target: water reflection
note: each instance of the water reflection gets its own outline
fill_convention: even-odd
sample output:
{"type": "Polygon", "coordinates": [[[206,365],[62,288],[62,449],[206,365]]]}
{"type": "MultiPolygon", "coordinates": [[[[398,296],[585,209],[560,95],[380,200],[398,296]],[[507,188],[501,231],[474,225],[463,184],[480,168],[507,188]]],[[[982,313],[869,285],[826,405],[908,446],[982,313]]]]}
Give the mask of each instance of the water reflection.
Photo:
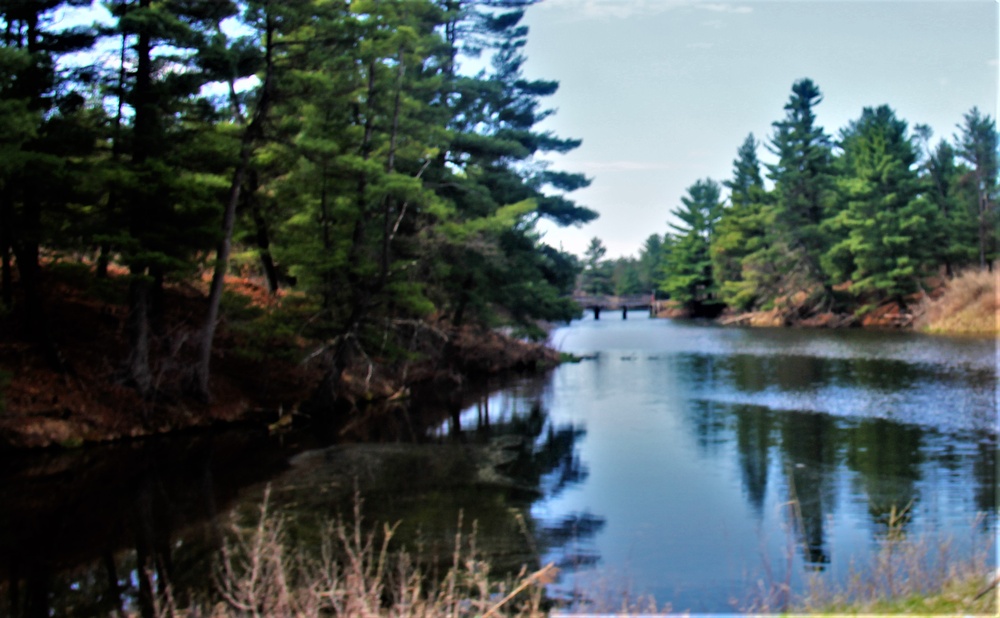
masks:
{"type": "MultiPolygon", "coordinates": [[[[153,441],[78,451],[6,456],[2,464],[6,473],[0,484],[0,615],[20,616],[77,615],[105,615],[125,609],[152,616],[154,592],[171,582],[209,581],[206,548],[215,547],[220,535],[214,524],[217,514],[233,503],[238,488],[284,467],[284,455],[263,450],[263,435],[232,433],[153,441]]],[[[184,602],[184,586],[178,587],[179,601],[184,602]]]]}
{"type": "Polygon", "coordinates": [[[539,565],[542,556],[560,551],[566,564],[595,564],[600,557],[580,543],[603,529],[605,520],[589,511],[570,513],[555,523],[534,519],[530,506],[541,496],[553,496],[588,479],[588,471],[575,446],[587,434],[582,425],[552,423],[542,403],[546,379],[517,381],[499,401],[487,396],[489,386],[461,391],[446,400],[423,398],[411,406],[394,405],[368,411],[364,421],[354,416],[332,430],[342,441],[329,446],[318,445],[312,436],[292,434],[281,439],[242,432],[198,435],[62,453],[21,455],[4,459],[0,492],[0,616],[102,615],[126,612],[154,616],[156,599],[169,588],[178,606],[212,596],[212,563],[232,514],[251,522],[266,490],[272,507],[286,522],[288,536],[304,551],[318,551],[326,521],[350,513],[360,493],[366,525],[398,522],[395,549],[419,549],[424,563],[449,566],[459,533],[489,560],[495,575],[539,565]],[[374,436],[388,439],[377,443],[343,441],[374,436]]]}
{"type": "Polygon", "coordinates": [[[775,423],[774,415],[766,408],[751,406],[735,406],[734,410],[736,429],[736,442],[740,459],[741,479],[748,502],[758,520],[762,518],[768,483],[768,475],[770,467],[770,453],[777,440],[773,434],[775,423]]]}
{"type": "MultiPolygon", "coordinates": [[[[844,499],[837,494],[845,472],[849,473],[851,500],[863,504],[873,533],[884,532],[892,514],[910,513],[893,522],[904,531],[921,507],[924,474],[929,465],[949,468],[952,482],[971,483],[973,495],[968,513],[996,514],[996,443],[987,437],[965,445],[965,453],[957,452],[949,437],[931,429],[880,419],[840,419],[824,414],[800,412],[775,413],[764,407],[743,405],[725,406],[714,402],[692,401],[689,407],[689,432],[703,450],[710,445],[723,445],[733,440],[737,449],[741,483],[747,504],[757,520],[764,520],[770,473],[779,470],[783,498],[791,507],[787,511],[803,552],[803,561],[810,569],[821,570],[830,562],[830,542],[825,529],[844,499]],[[928,462],[928,454],[939,448],[941,452],[928,462]]],[[[941,480],[929,489],[940,490],[941,480]]]]}
{"type": "MultiPolygon", "coordinates": [[[[586,481],[590,472],[577,451],[577,443],[588,434],[581,424],[568,423],[558,424],[552,422],[544,403],[550,385],[547,377],[531,377],[518,380],[496,395],[485,395],[464,413],[453,416],[448,423],[448,435],[464,442],[485,442],[505,438],[516,438],[522,445],[517,458],[501,469],[523,486],[536,488],[535,500],[556,498],[565,491],[586,481]],[[461,434],[456,436],[455,427],[463,427],[461,434]]],[[[553,520],[540,519],[531,514],[530,503],[521,515],[527,526],[528,542],[532,545],[536,561],[552,560],[564,571],[591,567],[600,562],[600,555],[588,541],[603,529],[606,523],[604,518],[589,511],[569,512],[553,520]]]]}
{"type": "Polygon", "coordinates": [[[889,334],[747,331],[630,319],[577,324],[556,334],[565,351],[600,352],[597,359],[560,367],[554,374],[452,393],[446,400],[418,395],[412,402],[369,411],[329,430],[330,445],[291,435],[282,443],[263,436],[206,437],[0,461],[0,615],[103,615],[123,609],[149,614],[155,590],[170,580],[182,590],[211,586],[210,560],[229,512],[253,514],[266,487],[300,545],[315,548],[322,522],[351,510],[356,491],[361,491],[367,522],[401,522],[397,540],[409,549],[420,547],[426,559],[450,563],[456,532],[477,529],[477,546],[498,572],[553,561],[564,567],[563,590],[587,588],[586,578],[623,573],[632,591],[653,594],[681,611],[724,612],[759,576],[762,560],[785,565],[789,545],[793,546],[793,584],[809,571],[828,578],[845,577],[851,560],[864,560],[884,533],[891,514],[907,508],[906,532],[955,534],[958,552],[995,533],[997,513],[996,369],[992,344],[889,334]],[[969,535],[967,525],[981,512],[979,536],[969,535]]]}
{"type": "Polygon", "coordinates": [[[716,612],[734,609],[724,600],[738,597],[749,573],[760,572],[762,553],[773,569],[791,545],[796,550],[794,583],[809,571],[834,581],[846,577],[853,560],[863,561],[877,545],[891,519],[907,533],[955,536],[964,551],[991,538],[997,522],[995,344],[991,341],[936,339],[904,333],[817,332],[726,329],[666,322],[595,323],[584,321],[556,334],[562,348],[573,353],[601,352],[597,361],[561,368],[548,399],[554,421],[585,423],[591,430],[579,453],[593,475],[562,498],[544,499],[537,511],[552,519],[602,504],[607,526],[593,538],[604,568],[625,571],[633,589],[654,593],[681,609],[716,612]],[[970,536],[971,524],[977,520],[987,538],[970,536]],[[632,508],[616,508],[626,494],[632,508]]]}

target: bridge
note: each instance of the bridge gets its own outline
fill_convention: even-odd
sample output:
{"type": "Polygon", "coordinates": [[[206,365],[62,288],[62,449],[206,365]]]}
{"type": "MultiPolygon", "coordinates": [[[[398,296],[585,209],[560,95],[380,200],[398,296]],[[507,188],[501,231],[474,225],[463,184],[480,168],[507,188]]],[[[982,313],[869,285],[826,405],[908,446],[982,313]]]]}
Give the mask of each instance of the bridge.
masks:
{"type": "Polygon", "coordinates": [[[623,319],[627,319],[628,310],[646,310],[651,309],[655,302],[652,294],[642,294],[619,296],[573,294],[573,300],[586,310],[593,311],[595,320],[599,320],[602,311],[614,311],[621,310],[623,319]]]}

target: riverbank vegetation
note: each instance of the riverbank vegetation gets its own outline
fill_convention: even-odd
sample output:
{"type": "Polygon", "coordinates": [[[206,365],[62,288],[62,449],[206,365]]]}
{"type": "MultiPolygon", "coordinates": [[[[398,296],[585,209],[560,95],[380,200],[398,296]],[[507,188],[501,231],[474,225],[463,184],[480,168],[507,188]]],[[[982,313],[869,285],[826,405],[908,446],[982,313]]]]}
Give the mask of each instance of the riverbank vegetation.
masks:
{"type": "Polygon", "coordinates": [[[907,535],[902,524],[907,516],[905,509],[898,511],[894,508],[888,520],[877,551],[870,563],[853,565],[847,583],[841,586],[824,585],[819,577],[812,578],[807,589],[792,605],[793,611],[814,614],[887,615],[892,614],[957,615],[996,615],[998,610],[997,574],[995,568],[994,543],[976,546],[967,557],[957,558],[953,539],[940,539],[930,535],[914,538],[907,535]]]}
{"type": "MultiPolygon", "coordinates": [[[[807,78],[797,81],[766,145],[772,162],[762,163],[757,154],[762,143],[751,133],[738,148],[731,179],[697,179],[673,211],[674,219],[667,234],[650,236],[636,259],[623,259],[587,269],[585,286],[600,286],[620,294],[649,293],[653,287],[669,300],[674,315],[704,316],[750,314],[744,321],[771,324],[911,326],[922,303],[941,289],[952,297],[933,312],[954,313],[944,305],[967,305],[964,289],[972,279],[951,281],[955,275],[974,269],[991,273],[997,256],[998,136],[994,120],[974,107],[959,120],[955,137],[934,142],[930,127],[918,124],[911,127],[888,105],[867,107],[834,137],[817,124],[816,109],[823,99],[819,86],[807,78]]],[[[980,315],[946,322],[936,318],[932,330],[997,332],[994,314],[985,302],[965,308],[980,315]],[[968,320],[992,324],[992,329],[969,325],[968,320]]]]}
{"type": "MultiPolygon", "coordinates": [[[[369,524],[362,515],[363,502],[356,496],[352,515],[331,520],[318,534],[319,545],[296,538],[295,525],[270,510],[266,492],[257,512],[234,517],[215,562],[213,586],[200,591],[172,590],[168,581],[154,594],[151,580],[146,597],[138,600],[147,615],[269,616],[274,615],[318,616],[322,615],[424,617],[449,616],[510,616],[543,617],[551,613],[635,615],[672,615],[675,610],[663,600],[635,595],[627,590],[595,586],[570,599],[553,598],[545,588],[560,577],[555,565],[525,565],[516,573],[494,572],[489,561],[477,553],[475,523],[464,525],[460,517],[450,554],[434,562],[399,547],[394,538],[398,524],[369,524]]],[[[907,536],[902,525],[906,513],[894,509],[871,561],[854,564],[844,585],[826,584],[822,573],[810,577],[803,590],[792,590],[786,582],[772,584],[735,603],[734,610],[753,614],[854,615],[859,614],[996,615],[998,594],[990,567],[992,547],[978,547],[970,556],[959,558],[951,540],[907,536]]]]}
{"type": "Polygon", "coordinates": [[[927,299],[917,326],[930,332],[980,334],[997,333],[1000,329],[1000,288],[997,284],[998,273],[987,271],[969,270],[948,281],[941,295],[937,298],[927,299]]]}
{"type": "Polygon", "coordinates": [[[406,0],[343,3],[259,0],[198,2],[121,0],[106,3],[108,19],[91,26],[87,0],[50,0],[0,5],[0,124],[9,129],[0,158],[0,244],[2,297],[0,371],[10,375],[6,409],[21,413],[2,432],[38,433],[23,445],[138,434],[239,416],[255,397],[241,389],[288,378],[310,393],[284,401],[284,410],[328,409],[350,392],[352,400],[404,396],[410,383],[433,374],[460,381],[470,369],[493,371],[545,360],[545,353],[520,347],[519,337],[540,338],[539,320],[567,320],[577,311],[569,297],[576,273],[576,258],[543,243],[534,225],[542,218],[567,226],[592,220],[597,214],[565,197],[590,181],[580,174],[547,171],[541,156],[573,150],[580,142],[537,129],[557,82],[523,77],[526,28],[519,22],[532,0],[406,0]],[[474,76],[461,71],[461,63],[478,55],[486,67],[474,76]],[[116,409],[128,418],[103,423],[99,409],[116,409]],[[506,327],[515,338],[498,341],[497,327],[506,327]],[[436,367],[419,367],[432,350],[436,367]]]}

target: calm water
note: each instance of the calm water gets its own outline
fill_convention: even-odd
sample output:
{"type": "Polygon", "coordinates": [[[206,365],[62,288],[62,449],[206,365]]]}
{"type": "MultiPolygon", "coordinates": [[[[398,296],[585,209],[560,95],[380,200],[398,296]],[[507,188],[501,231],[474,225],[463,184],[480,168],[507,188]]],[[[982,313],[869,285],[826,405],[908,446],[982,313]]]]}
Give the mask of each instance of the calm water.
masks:
{"type": "Polygon", "coordinates": [[[564,589],[595,590],[609,581],[692,611],[726,611],[743,598],[750,583],[767,576],[782,582],[790,546],[794,547],[793,582],[809,571],[827,578],[843,578],[853,559],[862,560],[874,546],[893,507],[911,505],[910,533],[951,534],[964,549],[991,539],[996,527],[996,348],[994,341],[949,339],[891,332],[731,329],[662,320],[630,319],[583,320],[552,334],[559,349],[598,358],[561,367],[538,393],[511,391],[497,395],[492,406],[512,413],[536,396],[553,426],[573,426],[580,432],[572,456],[577,476],[532,505],[532,512],[542,523],[584,518],[600,524],[594,532],[546,556],[570,564],[581,554],[597,568],[580,568],[563,582],[564,589]],[[799,511],[787,508],[795,500],[799,511]]]}
{"type": "Polygon", "coordinates": [[[105,615],[116,607],[139,608],[144,592],[135,564],[146,555],[156,557],[157,582],[169,578],[179,590],[211,583],[211,556],[234,513],[252,516],[269,486],[272,508],[285,514],[292,534],[305,548],[314,547],[323,521],[349,508],[355,487],[362,491],[367,521],[400,521],[399,540],[447,563],[460,517],[466,533],[476,521],[477,545],[499,570],[556,561],[563,574],[552,590],[555,595],[650,594],[679,611],[724,612],[745,607],[756,583],[801,583],[808,574],[839,581],[876,547],[891,511],[909,506],[908,533],[953,536],[956,549],[965,553],[992,540],[997,530],[997,360],[994,340],[925,337],[914,333],[741,329],[657,320],[632,312],[626,322],[615,315],[575,322],[551,335],[557,348],[594,357],[541,376],[495,385],[491,395],[468,390],[449,403],[383,409],[370,431],[353,426],[322,443],[307,435],[266,436],[232,432],[61,453],[32,454],[0,460],[0,615],[105,615]]]}

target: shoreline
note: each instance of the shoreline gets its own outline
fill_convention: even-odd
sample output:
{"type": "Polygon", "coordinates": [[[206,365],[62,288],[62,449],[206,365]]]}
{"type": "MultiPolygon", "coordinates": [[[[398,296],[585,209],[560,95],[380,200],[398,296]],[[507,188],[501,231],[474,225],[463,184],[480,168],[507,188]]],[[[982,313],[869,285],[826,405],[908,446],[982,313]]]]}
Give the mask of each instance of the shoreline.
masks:
{"type": "MultiPolygon", "coordinates": [[[[973,269],[966,271],[951,279],[940,283],[928,292],[922,292],[906,299],[905,303],[885,301],[873,306],[863,306],[856,312],[817,312],[802,304],[793,304],[768,310],[738,312],[727,309],[712,321],[724,326],[769,327],[831,329],[854,328],[901,330],[943,335],[1000,337],[1000,272],[973,269]]],[[[692,318],[684,309],[670,306],[670,301],[657,301],[650,316],[656,318],[692,318]]]]}
{"type": "Polygon", "coordinates": [[[136,439],[185,431],[245,425],[278,433],[304,421],[328,426],[357,424],[369,408],[383,403],[402,404],[415,390],[448,391],[481,378],[519,371],[540,371],[559,363],[559,354],[543,344],[520,341],[489,329],[426,323],[427,330],[435,332],[435,340],[401,361],[359,359],[345,368],[332,399],[318,396],[326,367],[309,352],[315,342],[271,336],[257,328],[258,320],[283,320],[277,301],[245,280],[227,281],[227,289],[255,307],[259,315],[242,321],[239,309],[222,321],[213,356],[212,397],[208,403],[186,395],[184,386],[192,350],[182,345],[189,334],[197,331],[206,299],[201,290],[180,284],[167,287],[173,311],[165,316],[157,350],[156,375],[159,384],[152,399],[144,400],[122,380],[121,367],[127,354],[122,282],[112,278],[98,282],[91,275],[66,277],[49,271],[53,291],[44,304],[62,366],[56,369],[49,361],[43,344],[29,340],[20,326],[23,317],[12,311],[0,317],[0,450],[63,448],[136,439]],[[95,295],[95,286],[107,288],[95,295]]]}

